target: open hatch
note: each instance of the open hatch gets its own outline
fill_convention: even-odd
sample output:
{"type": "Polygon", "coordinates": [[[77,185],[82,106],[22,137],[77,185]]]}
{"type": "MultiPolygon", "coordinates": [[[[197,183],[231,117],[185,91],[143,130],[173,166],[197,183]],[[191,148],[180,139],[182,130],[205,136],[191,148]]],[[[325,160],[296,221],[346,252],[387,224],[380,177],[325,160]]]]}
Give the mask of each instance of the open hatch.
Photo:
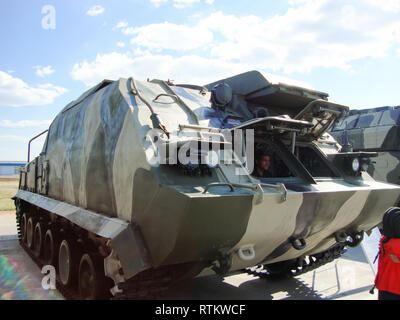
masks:
{"type": "Polygon", "coordinates": [[[251,71],[215,82],[206,86],[210,90],[219,84],[225,84],[233,94],[232,102],[227,105],[224,112],[233,111],[236,113],[241,114],[243,119],[240,125],[233,129],[251,129],[262,130],[276,134],[287,135],[287,138],[291,138],[289,132],[296,132],[298,140],[309,142],[320,138],[326,132],[340,119],[346,116],[350,112],[348,107],[327,101],[329,94],[304,87],[266,80],[271,77],[257,71],[251,71]]]}

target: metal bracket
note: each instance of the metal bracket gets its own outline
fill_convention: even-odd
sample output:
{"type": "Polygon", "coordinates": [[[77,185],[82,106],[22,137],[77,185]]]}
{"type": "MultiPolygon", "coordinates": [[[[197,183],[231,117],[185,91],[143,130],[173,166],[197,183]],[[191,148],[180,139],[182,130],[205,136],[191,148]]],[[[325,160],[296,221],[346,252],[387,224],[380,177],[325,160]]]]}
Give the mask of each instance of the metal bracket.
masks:
{"type": "Polygon", "coordinates": [[[115,250],[112,250],[110,255],[105,258],[104,261],[104,265],[105,275],[113,280],[115,285],[116,286],[111,289],[111,293],[114,295],[117,293],[121,292],[116,284],[121,283],[126,281],[120,271],[122,270],[121,262],[119,260],[116,255],[115,250]]]}
{"type": "Polygon", "coordinates": [[[292,244],[293,248],[299,251],[304,249],[305,247],[306,249],[306,242],[304,238],[300,238],[298,239],[294,238],[290,238],[289,241],[292,244]]]}
{"type": "Polygon", "coordinates": [[[281,198],[282,202],[286,201],[287,199],[287,190],[284,184],[283,183],[279,183],[275,185],[273,184],[269,184],[261,183],[260,185],[263,187],[271,188],[279,190],[282,193],[281,198]]]}
{"type": "Polygon", "coordinates": [[[241,259],[244,261],[250,261],[254,259],[255,258],[255,254],[254,245],[247,245],[240,247],[237,251],[237,253],[240,259],[241,259]]]}

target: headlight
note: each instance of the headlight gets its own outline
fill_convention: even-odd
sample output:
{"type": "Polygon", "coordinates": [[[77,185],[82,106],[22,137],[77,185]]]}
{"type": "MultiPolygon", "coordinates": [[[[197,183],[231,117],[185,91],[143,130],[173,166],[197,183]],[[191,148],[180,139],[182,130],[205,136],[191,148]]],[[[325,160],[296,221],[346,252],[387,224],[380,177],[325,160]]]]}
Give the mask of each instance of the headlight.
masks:
{"type": "Polygon", "coordinates": [[[349,153],[342,153],[334,154],[331,158],[335,166],[347,176],[350,176],[359,178],[362,176],[362,172],[368,172],[370,164],[375,163],[370,159],[373,157],[377,157],[379,153],[373,152],[353,152],[349,153]]]}
{"type": "Polygon", "coordinates": [[[179,158],[177,163],[178,167],[182,169],[185,174],[191,176],[202,176],[206,175],[211,176],[212,174],[212,170],[219,165],[220,161],[219,153],[215,151],[199,150],[195,150],[191,149],[187,151],[187,162],[181,162],[179,158]]]}
{"type": "Polygon", "coordinates": [[[352,161],[352,168],[354,172],[358,172],[360,168],[360,163],[358,159],[359,158],[354,158],[352,161]]]}

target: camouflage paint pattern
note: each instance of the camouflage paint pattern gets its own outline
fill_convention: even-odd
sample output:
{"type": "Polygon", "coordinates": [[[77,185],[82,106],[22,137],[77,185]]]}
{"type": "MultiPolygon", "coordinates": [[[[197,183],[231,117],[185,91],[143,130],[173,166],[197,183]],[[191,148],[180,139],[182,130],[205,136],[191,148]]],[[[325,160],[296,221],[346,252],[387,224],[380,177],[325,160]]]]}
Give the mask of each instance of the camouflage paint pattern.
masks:
{"type": "Polygon", "coordinates": [[[396,107],[387,107],[359,110],[352,110],[349,116],[340,121],[331,131],[331,135],[341,144],[350,143],[355,151],[371,151],[378,152],[378,157],[374,158],[368,172],[374,179],[395,184],[400,184],[400,106],[396,107]]]}
{"type": "MultiPolygon", "coordinates": [[[[206,113],[212,111],[210,99],[211,93],[202,94],[198,89],[175,86],[163,81],[142,82],[129,79],[114,81],[104,81],[65,107],[52,123],[41,156],[28,164],[21,176],[21,187],[17,197],[69,219],[79,226],[112,240],[127,278],[146,268],[188,262],[205,262],[209,267],[223,251],[232,254],[231,270],[291,259],[310,253],[322,252],[336,243],[334,235],[339,231],[353,232],[370,230],[380,223],[386,209],[396,203],[400,193],[400,188],[376,181],[364,174],[355,182],[344,175],[326,179],[315,179],[315,183],[291,188],[287,184],[287,199],[283,202],[280,190],[266,186],[261,188],[258,180],[251,176],[237,176],[234,170],[242,164],[221,164],[219,169],[211,169],[211,175],[198,177],[186,176],[173,165],[152,166],[149,161],[154,154],[151,143],[145,136],[153,126],[150,109],[139,96],[144,97],[161,119],[163,125],[169,133],[184,131],[182,125],[215,127],[215,119],[207,118],[206,113]],[[212,183],[224,183],[227,177],[232,184],[257,186],[259,190],[237,187],[232,191],[226,186],[211,187],[205,194],[205,188],[212,183]],[[304,238],[308,244],[304,250],[296,250],[288,243],[291,237],[304,238]],[[254,255],[242,256],[246,248],[253,248],[254,255]]],[[[270,101],[270,115],[288,114],[292,119],[311,102],[317,100],[325,101],[328,94],[281,84],[272,84],[259,72],[250,72],[220,81],[229,83],[234,93],[230,108],[246,121],[253,120],[255,108],[270,101]]],[[[323,131],[318,139],[302,142],[317,147],[322,157],[340,152],[340,146],[323,131]]],[[[202,274],[210,273],[212,269],[206,268],[202,274]]]]}

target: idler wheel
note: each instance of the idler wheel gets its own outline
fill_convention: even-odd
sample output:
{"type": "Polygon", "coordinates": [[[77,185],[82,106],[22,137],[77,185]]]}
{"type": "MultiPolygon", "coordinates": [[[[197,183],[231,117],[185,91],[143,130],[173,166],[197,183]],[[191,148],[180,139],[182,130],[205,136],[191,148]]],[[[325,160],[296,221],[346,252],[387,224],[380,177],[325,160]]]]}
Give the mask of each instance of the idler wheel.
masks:
{"type": "Polygon", "coordinates": [[[34,225],[33,219],[31,216],[28,220],[26,230],[26,243],[28,247],[28,248],[32,249],[33,247],[33,243],[34,225]]]}
{"type": "Polygon", "coordinates": [[[60,245],[59,249],[58,262],[58,268],[60,281],[63,286],[68,287],[72,287],[75,283],[76,278],[78,273],[79,261],[77,248],[72,246],[72,241],[68,240],[63,240],[60,245]]]}
{"type": "Polygon", "coordinates": [[[55,267],[56,267],[58,260],[58,243],[54,233],[51,229],[48,229],[45,234],[44,238],[43,247],[43,254],[44,264],[47,265],[51,265],[55,267]]]}
{"type": "Polygon", "coordinates": [[[34,229],[33,240],[33,252],[36,257],[40,257],[42,253],[43,243],[43,239],[42,226],[40,222],[37,222],[34,229]]]}
{"type": "Polygon", "coordinates": [[[82,255],[79,266],[79,291],[81,299],[88,300],[92,300],[103,299],[108,298],[107,288],[108,280],[105,276],[104,269],[104,260],[101,256],[94,254],[86,254],[88,253],[82,255]]]}

